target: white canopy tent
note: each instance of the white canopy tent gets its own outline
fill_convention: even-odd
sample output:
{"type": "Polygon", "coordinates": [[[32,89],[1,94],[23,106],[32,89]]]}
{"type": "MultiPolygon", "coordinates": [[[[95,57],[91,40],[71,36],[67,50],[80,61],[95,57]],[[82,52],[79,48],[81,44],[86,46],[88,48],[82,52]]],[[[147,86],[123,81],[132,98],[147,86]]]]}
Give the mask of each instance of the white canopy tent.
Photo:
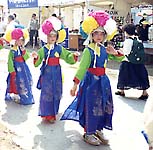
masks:
{"type": "Polygon", "coordinates": [[[53,1],[49,0],[44,0],[46,1],[42,0],[38,0],[38,6],[61,6],[61,7],[65,6],[66,8],[66,6],[75,5],[82,3],[82,2],[86,2],[86,0],[51,0],[53,1]]]}

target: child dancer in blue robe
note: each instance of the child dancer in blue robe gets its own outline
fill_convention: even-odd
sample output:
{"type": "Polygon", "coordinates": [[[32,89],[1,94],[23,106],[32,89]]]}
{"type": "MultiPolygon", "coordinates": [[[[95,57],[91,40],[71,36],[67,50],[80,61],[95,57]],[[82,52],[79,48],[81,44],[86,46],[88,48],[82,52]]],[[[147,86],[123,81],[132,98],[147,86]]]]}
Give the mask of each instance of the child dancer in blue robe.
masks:
{"type": "Polygon", "coordinates": [[[53,25],[52,19],[58,22],[57,18],[51,17],[51,20],[48,20],[44,22],[41,28],[42,28],[44,36],[46,36],[46,44],[41,48],[40,48],[38,52],[33,52],[32,56],[34,57],[34,63],[35,67],[37,67],[41,64],[42,64],[41,69],[41,73],[37,86],[37,88],[41,90],[40,99],[39,112],[39,116],[40,116],[45,120],[49,121],[50,123],[54,123],[56,119],[56,115],[58,114],[59,107],[63,89],[62,88],[62,75],[60,62],[60,58],[64,60],[68,63],[72,64],[76,63],[78,55],[77,53],[73,53],[67,50],[63,47],[61,45],[57,44],[58,39],[60,38],[60,34],[54,29],[56,28],[52,28],[52,23],[53,25]],[[51,28],[50,26],[51,23],[51,28]]]}

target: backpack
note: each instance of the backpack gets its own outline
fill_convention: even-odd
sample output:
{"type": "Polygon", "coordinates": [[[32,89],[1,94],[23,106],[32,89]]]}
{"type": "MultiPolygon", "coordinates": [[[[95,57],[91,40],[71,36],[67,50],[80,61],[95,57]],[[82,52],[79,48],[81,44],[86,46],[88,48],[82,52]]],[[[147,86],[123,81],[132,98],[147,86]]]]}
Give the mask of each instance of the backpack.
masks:
{"type": "Polygon", "coordinates": [[[128,57],[129,62],[133,63],[134,64],[144,64],[145,62],[145,55],[143,43],[138,41],[136,38],[132,39],[134,38],[130,38],[133,40],[133,45],[131,51],[129,55],[126,55],[127,59],[128,57]]]}

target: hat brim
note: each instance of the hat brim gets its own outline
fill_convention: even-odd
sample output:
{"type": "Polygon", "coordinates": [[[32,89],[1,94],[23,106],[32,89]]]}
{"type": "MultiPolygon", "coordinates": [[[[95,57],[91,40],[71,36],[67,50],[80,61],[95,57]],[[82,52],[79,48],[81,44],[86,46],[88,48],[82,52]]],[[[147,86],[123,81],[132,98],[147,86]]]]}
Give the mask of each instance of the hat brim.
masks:
{"type": "MultiPolygon", "coordinates": [[[[53,34],[57,35],[58,34],[57,44],[58,43],[62,43],[66,38],[66,33],[65,29],[62,29],[58,31],[51,31],[50,35],[51,34],[53,34]]],[[[46,43],[47,43],[47,35],[43,32],[41,28],[39,30],[39,36],[40,40],[46,43]]]]}
{"type": "Polygon", "coordinates": [[[107,32],[103,29],[105,28],[99,27],[98,28],[92,31],[92,33],[96,32],[100,32],[105,33],[107,32]]]}

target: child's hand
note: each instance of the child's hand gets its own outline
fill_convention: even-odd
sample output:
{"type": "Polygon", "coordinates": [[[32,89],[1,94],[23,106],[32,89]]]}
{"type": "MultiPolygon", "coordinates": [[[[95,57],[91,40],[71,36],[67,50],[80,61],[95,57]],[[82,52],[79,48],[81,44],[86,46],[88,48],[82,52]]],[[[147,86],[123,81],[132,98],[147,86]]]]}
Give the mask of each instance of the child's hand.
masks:
{"type": "Polygon", "coordinates": [[[75,57],[76,56],[80,56],[80,53],[78,52],[74,52],[75,57]]]}
{"type": "Polygon", "coordinates": [[[115,55],[119,54],[117,52],[112,45],[108,45],[106,49],[107,53],[115,55]]]}
{"type": "Polygon", "coordinates": [[[32,56],[33,58],[37,58],[38,56],[37,52],[33,51],[35,52],[32,52],[32,56]]]}
{"type": "Polygon", "coordinates": [[[117,50],[118,54],[122,56],[124,56],[124,54],[122,50],[117,50]]]}
{"type": "Polygon", "coordinates": [[[72,96],[76,96],[75,95],[77,88],[77,84],[74,84],[74,85],[70,91],[70,95],[72,96]]]}

